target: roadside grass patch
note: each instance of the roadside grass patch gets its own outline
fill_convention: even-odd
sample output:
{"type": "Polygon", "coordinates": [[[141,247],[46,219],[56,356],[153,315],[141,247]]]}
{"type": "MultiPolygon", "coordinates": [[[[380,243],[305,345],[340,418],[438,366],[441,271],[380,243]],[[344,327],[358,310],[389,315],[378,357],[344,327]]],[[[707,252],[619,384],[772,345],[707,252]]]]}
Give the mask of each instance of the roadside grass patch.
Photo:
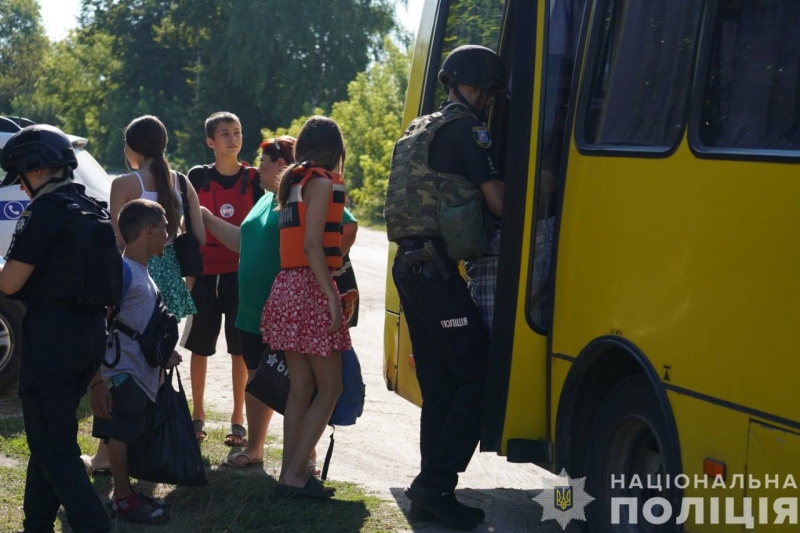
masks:
{"type": "MultiPolygon", "coordinates": [[[[278,436],[270,434],[265,445],[263,467],[234,468],[220,466],[225,457],[233,450],[222,443],[229,430],[228,416],[206,412],[208,438],[201,445],[209,483],[204,487],[182,487],[144,482],[134,483],[137,490],[164,498],[171,506],[173,518],[169,525],[157,529],[166,533],[220,533],[229,532],[312,533],[386,532],[408,529],[408,524],[395,503],[367,494],[357,484],[332,481],[330,485],[337,488],[335,499],[321,501],[292,497],[276,497],[272,490],[277,482],[281,458],[281,446],[278,436]]],[[[23,514],[20,509],[23,499],[26,467],[29,453],[25,437],[22,415],[14,413],[0,420],[0,531],[13,531],[22,529],[23,514]]],[[[99,441],[91,436],[92,419],[88,399],[84,397],[79,410],[79,443],[83,454],[94,454],[99,441]]],[[[106,473],[92,476],[93,484],[101,499],[106,501],[112,490],[111,476],[106,473]]],[[[113,531],[117,533],[136,533],[153,532],[153,527],[134,525],[112,517],[113,531]]],[[[62,509],[56,524],[56,531],[70,532],[62,509]]]]}

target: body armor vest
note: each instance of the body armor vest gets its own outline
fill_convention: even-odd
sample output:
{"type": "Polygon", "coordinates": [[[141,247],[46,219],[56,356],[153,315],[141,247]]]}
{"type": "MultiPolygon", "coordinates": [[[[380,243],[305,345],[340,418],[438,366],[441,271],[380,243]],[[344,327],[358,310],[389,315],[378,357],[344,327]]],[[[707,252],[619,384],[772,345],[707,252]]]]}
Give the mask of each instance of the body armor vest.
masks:
{"type": "Polygon", "coordinates": [[[70,253],[61,254],[54,249],[43,264],[35,269],[21,290],[9,296],[14,299],[35,300],[74,299],[76,304],[97,307],[114,306],[118,304],[122,295],[123,275],[122,258],[118,250],[109,212],[105,209],[105,205],[87,196],[72,186],[66,186],[38,198],[38,202],[53,202],[68,211],[67,226],[75,245],[70,253]]]}
{"type": "Polygon", "coordinates": [[[462,259],[480,254],[485,238],[483,227],[486,216],[485,202],[479,189],[465,176],[435,171],[428,166],[430,146],[437,131],[450,122],[475,116],[460,104],[450,104],[442,110],[413,120],[402,138],[396,143],[393,154],[384,212],[389,240],[396,242],[404,238],[415,237],[443,238],[452,259],[462,259]],[[457,220],[464,215],[461,205],[467,205],[467,216],[476,218],[475,224],[466,226],[479,229],[475,235],[462,234],[464,220],[457,220]],[[466,247],[456,240],[478,241],[468,242],[466,247]],[[449,236],[458,234],[454,241],[449,236]]]}
{"type": "MultiPolygon", "coordinates": [[[[197,192],[199,204],[210,210],[214,215],[231,224],[239,227],[254,205],[251,183],[257,172],[255,168],[244,166],[239,183],[228,189],[224,189],[220,184],[208,178],[209,169],[205,168],[206,179],[197,192]]],[[[206,229],[206,243],[201,249],[203,260],[203,275],[211,275],[234,272],[238,271],[239,254],[226,247],[206,229]]]]}

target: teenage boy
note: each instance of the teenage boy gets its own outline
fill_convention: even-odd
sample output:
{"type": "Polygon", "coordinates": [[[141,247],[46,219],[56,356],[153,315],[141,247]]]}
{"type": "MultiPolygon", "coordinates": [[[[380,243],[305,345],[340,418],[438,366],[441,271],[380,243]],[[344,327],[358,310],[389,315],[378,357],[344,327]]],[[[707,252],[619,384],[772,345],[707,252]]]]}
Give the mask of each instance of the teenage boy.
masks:
{"type": "MultiPolygon", "coordinates": [[[[231,417],[231,429],[224,442],[229,446],[243,447],[247,443],[243,412],[247,372],[238,331],[235,326],[238,304],[238,271],[239,255],[226,247],[210,233],[206,231],[206,244],[201,249],[203,257],[203,274],[194,279],[192,294],[198,313],[188,318],[181,344],[191,352],[191,377],[194,425],[198,441],[207,437],[204,428],[204,391],[207,372],[207,357],[214,354],[224,315],[227,349],[232,361],[233,410],[231,417]]],[[[240,119],[230,112],[216,112],[205,121],[206,144],[214,152],[215,162],[211,165],[196,166],[189,171],[188,177],[198,194],[199,202],[215,216],[236,226],[240,225],[253,206],[263,195],[257,170],[239,161],[238,156],[242,146],[242,131],[240,119]]]]}
{"type": "MultiPolygon", "coordinates": [[[[109,451],[114,490],[112,497],[112,510],[122,519],[141,524],[160,524],[169,521],[169,511],[165,502],[133,491],[128,475],[127,462],[127,445],[141,442],[150,425],[160,380],[160,368],[150,366],[142,352],[138,341],[124,335],[120,335],[107,349],[106,361],[114,361],[119,353],[118,363],[111,368],[103,365],[93,379],[90,386],[92,407],[94,414],[93,436],[107,441],[109,451]]],[[[144,331],[150,319],[158,294],[157,288],[147,269],[149,257],[162,255],[167,237],[167,222],[164,210],[158,203],[138,198],[124,205],[118,217],[118,226],[125,243],[123,258],[126,278],[131,277],[117,315],[118,320],[137,331],[144,331]]],[[[174,351],[168,366],[173,367],[180,363],[182,357],[174,351]]]]}

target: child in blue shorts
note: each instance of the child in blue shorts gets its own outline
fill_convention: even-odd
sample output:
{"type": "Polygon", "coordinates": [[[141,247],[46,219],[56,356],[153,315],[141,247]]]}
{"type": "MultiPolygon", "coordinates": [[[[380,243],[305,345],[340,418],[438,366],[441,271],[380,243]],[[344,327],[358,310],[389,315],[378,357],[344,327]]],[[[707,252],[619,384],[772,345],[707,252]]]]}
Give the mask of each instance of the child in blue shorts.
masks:
{"type": "MultiPolygon", "coordinates": [[[[108,442],[113,482],[112,509],[120,518],[133,522],[147,524],[163,524],[171,517],[165,502],[133,491],[128,475],[127,460],[127,446],[140,442],[146,434],[150,424],[160,380],[160,368],[150,366],[145,358],[137,341],[121,333],[108,348],[105,361],[91,383],[91,403],[94,414],[93,435],[108,442]]],[[[167,237],[167,222],[164,210],[158,203],[138,198],[125,204],[119,213],[118,226],[125,243],[123,258],[125,264],[126,288],[116,319],[140,333],[147,326],[155,305],[158,292],[155,283],[148,273],[147,266],[150,257],[162,255],[167,237]]],[[[182,357],[174,351],[168,366],[172,367],[180,363],[182,357]]]]}

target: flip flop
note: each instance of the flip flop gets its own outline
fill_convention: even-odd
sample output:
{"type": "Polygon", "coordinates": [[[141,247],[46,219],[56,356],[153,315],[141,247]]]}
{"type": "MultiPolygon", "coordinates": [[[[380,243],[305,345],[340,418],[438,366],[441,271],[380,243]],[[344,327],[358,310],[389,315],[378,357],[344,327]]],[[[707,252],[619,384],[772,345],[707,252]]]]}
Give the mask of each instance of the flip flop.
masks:
{"type": "Polygon", "coordinates": [[[230,455],[225,458],[222,463],[222,467],[241,468],[245,468],[258,466],[258,467],[262,466],[264,462],[263,459],[259,459],[255,460],[243,451],[241,451],[230,455]],[[243,457],[248,460],[245,462],[235,462],[239,457],[243,457]]]}
{"type": "Polygon", "coordinates": [[[325,499],[332,498],[336,492],[335,488],[330,487],[326,487],[316,478],[312,476],[308,480],[305,485],[301,488],[286,485],[278,483],[275,487],[275,491],[284,496],[298,496],[325,499]]]}
{"type": "Polygon", "coordinates": [[[246,429],[242,425],[238,424],[232,424],[230,433],[225,437],[224,444],[230,447],[244,447],[248,442],[246,437],[247,433],[246,429]]]}
{"type": "Polygon", "coordinates": [[[193,420],[192,422],[196,437],[198,441],[203,441],[207,437],[207,433],[204,429],[204,420],[193,420]]]}

